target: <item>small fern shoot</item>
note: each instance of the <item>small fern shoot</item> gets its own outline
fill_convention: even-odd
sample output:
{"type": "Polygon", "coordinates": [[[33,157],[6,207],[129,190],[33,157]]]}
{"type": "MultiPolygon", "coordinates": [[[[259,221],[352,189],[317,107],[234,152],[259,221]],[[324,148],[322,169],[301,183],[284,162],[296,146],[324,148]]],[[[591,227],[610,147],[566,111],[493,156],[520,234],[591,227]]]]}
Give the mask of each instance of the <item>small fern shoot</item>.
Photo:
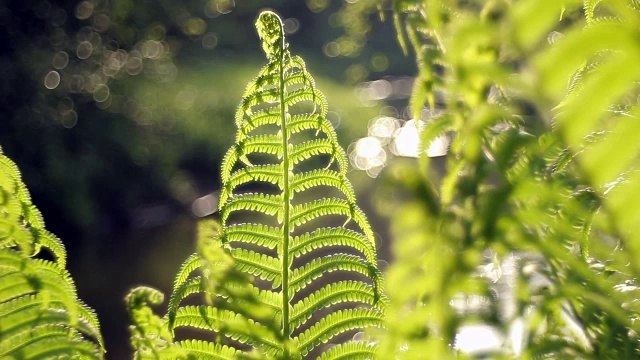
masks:
{"type": "Polygon", "coordinates": [[[200,225],[200,253],[189,258],[179,270],[166,318],[149,317],[147,304],[160,300],[157,294],[147,288],[135,289],[128,300],[135,321],[133,342],[139,357],[164,358],[180,356],[217,359],[242,358],[293,359],[316,357],[320,359],[358,359],[373,358],[376,344],[361,339],[345,341],[349,334],[369,328],[381,328],[386,301],[382,291],[382,279],[377,263],[373,233],[364,213],[356,204],[354,191],[346,176],[348,161],[344,151],[337,142],[335,130],[327,119],[327,104],[301,58],[290,54],[280,18],[274,12],[264,11],[258,18],[256,25],[268,63],[247,87],[235,118],[238,129],[235,143],[225,155],[222,165],[222,185],[219,207],[221,226],[209,221],[200,225]],[[173,331],[180,327],[189,327],[212,332],[211,341],[174,341],[173,331]],[[204,292],[207,304],[198,306],[182,304],[188,296],[204,292]],[[330,342],[341,343],[335,347],[319,346],[330,342]],[[332,272],[344,278],[337,282],[332,272]],[[201,276],[192,275],[200,268],[201,276]]]}
{"type": "Polygon", "coordinates": [[[77,298],[75,286],[66,268],[66,252],[60,240],[46,230],[40,212],[32,203],[27,189],[22,180],[17,166],[0,151],[0,337],[0,359],[80,358],[85,359],[101,359],[104,351],[103,343],[96,314],[77,298]],[[36,257],[44,250],[56,260],[51,261],[36,257]]]}

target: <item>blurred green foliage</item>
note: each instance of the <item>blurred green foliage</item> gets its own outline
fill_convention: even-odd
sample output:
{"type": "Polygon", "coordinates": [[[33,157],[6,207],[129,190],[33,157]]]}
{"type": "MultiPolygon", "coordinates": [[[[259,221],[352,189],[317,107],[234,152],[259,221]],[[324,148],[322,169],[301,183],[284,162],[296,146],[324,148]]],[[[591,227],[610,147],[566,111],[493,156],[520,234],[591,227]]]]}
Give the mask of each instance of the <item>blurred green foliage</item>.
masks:
{"type": "MultiPolygon", "coordinates": [[[[418,164],[400,161],[385,170],[378,208],[390,215],[395,259],[387,274],[391,310],[388,319],[389,333],[382,338],[382,358],[430,359],[465,358],[553,358],[616,359],[637,357],[640,352],[638,338],[637,233],[633,230],[639,219],[634,197],[638,183],[638,142],[630,140],[637,137],[638,81],[637,66],[639,50],[637,39],[640,10],[637,1],[437,1],[395,0],[390,2],[401,45],[415,54],[419,72],[410,100],[413,117],[424,121],[419,127],[423,145],[418,164]],[[432,159],[426,154],[429,144],[443,135],[451,142],[445,159],[432,159]]],[[[369,1],[369,12],[383,4],[369,1]]]]}

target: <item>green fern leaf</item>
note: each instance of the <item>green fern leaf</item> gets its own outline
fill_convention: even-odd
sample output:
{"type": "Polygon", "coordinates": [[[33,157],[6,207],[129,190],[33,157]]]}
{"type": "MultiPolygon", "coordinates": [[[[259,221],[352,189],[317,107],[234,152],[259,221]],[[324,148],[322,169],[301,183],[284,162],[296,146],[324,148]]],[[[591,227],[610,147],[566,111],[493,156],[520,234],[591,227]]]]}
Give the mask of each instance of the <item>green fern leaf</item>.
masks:
{"type": "Polygon", "coordinates": [[[281,232],[279,228],[272,227],[259,224],[252,224],[245,223],[241,224],[235,224],[227,227],[223,238],[223,242],[243,242],[255,244],[270,249],[274,249],[278,246],[281,236],[281,232]]]}
{"type": "Polygon", "coordinates": [[[333,305],[345,302],[355,302],[375,306],[377,301],[376,296],[375,289],[366,283],[355,281],[342,281],[330,284],[315,292],[293,305],[291,316],[292,327],[297,328],[311,318],[315,312],[323,308],[327,308],[333,305]]]}
{"type": "Polygon", "coordinates": [[[355,195],[352,187],[349,183],[345,181],[344,175],[332,170],[324,169],[315,170],[300,174],[295,174],[290,184],[292,190],[294,194],[314,187],[325,186],[336,188],[340,190],[349,202],[355,202],[355,195]]]}
{"type": "Polygon", "coordinates": [[[220,332],[232,339],[244,342],[253,346],[257,346],[269,354],[276,353],[280,350],[281,342],[272,335],[269,329],[256,322],[247,319],[239,314],[224,310],[219,310],[210,306],[186,306],[179,309],[176,314],[173,326],[176,328],[183,326],[193,327],[205,330],[220,332]]]}
{"type": "Polygon", "coordinates": [[[239,248],[231,250],[231,254],[237,262],[239,269],[246,272],[259,277],[267,281],[272,281],[272,287],[276,288],[281,285],[282,281],[280,270],[280,263],[278,259],[251,251],[239,248]]]}
{"type": "Polygon", "coordinates": [[[315,259],[301,267],[294,269],[291,276],[290,289],[292,294],[303,289],[313,281],[327,273],[335,271],[349,271],[358,273],[373,279],[375,286],[380,286],[378,273],[376,267],[372,264],[368,263],[358,256],[343,254],[336,254],[315,259]]]}
{"type": "Polygon", "coordinates": [[[367,360],[375,357],[375,347],[369,343],[360,341],[358,342],[353,341],[337,345],[323,353],[317,360],[367,360]]]}
{"type": "Polygon", "coordinates": [[[316,346],[341,333],[353,329],[367,327],[374,327],[383,328],[383,318],[382,313],[375,309],[351,309],[338,311],[329,315],[321,320],[316,324],[298,336],[297,338],[299,345],[300,351],[304,356],[316,346]]]}
{"type": "Polygon", "coordinates": [[[239,356],[241,352],[235,348],[215,343],[198,340],[187,340],[176,343],[178,346],[186,351],[190,355],[198,359],[225,360],[230,360],[235,359],[239,356]]]}
{"type": "Polygon", "coordinates": [[[0,206],[0,289],[0,358],[26,358],[77,357],[95,359],[102,358],[104,348],[96,314],[77,298],[75,286],[69,273],[65,270],[66,262],[66,252],[60,240],[46,230],[42,216],[39,211],[32,203],[27,189],[15,164],[0,152],[0,190],[3,200],[0,206]],[[53,255],[55,262],[36,258],[43,249],[53,255]]]}
{"type": "Polygon", "coordinates": [[[235,196],[229,200],[221,212],[221,221],[224,222],[228,219],[229,214],[234,211],[253,211],[263,213],[270,215],[274,215],[278,214],[278,222],[282,222],[283,215],[281,210],[282,198],[280,195],[250,194],[244,194],[235,196]]]}
{"type": "Polygon", "coordinates": [[[362,234],[352,230],[341,228],[320,228],[312,232],[292,238],[292,244],[290,250],[294,257],[303,255],[315,249],[331,246],[348,246],[358,251],[363,254],[368,262],[372,263],[376,261],[376,257],[375,250],[372,243],[362,234]]]}
{"type": "MultiPolygon", "coordinates": [[[[289,53],[280,19],[273,12],[261,13],[256,25],[269,62],[246,88],[235,116],[237,128],[235,143],[224,156],[221,167],[222,186],[219,204],[221,226],[204,221],[199,230],[200,265],[192,256],[182,267],[176,280],[164,325],[172,332],[184,327],[200,329],[211,333],[212,342],[179,342],[171,344],[190,354],[210,358],[253,358],[298,359],[314,350],[318,345],[346,332],[380,326],[386,299],[382,294],[382,277],[376,266],[376,251],[373,233],[364,213],[356,204],[354,190],[346,177],[348,158],[338,143],[335,131],[326,117],[328,108],[325,97],[317,88],[302,59],[289,53]],[[329,217],[338,217],[346,224],[353,221],[355,229],[310,226],[316,221],[320,223],[329,217]],[[195,292],[204,292],[207,305],[185,306],[180,303],[195,292]],[[337,281],[330,275],[337,271],[351,274],[360,280],[337,281]],[[253,184],[270,187],[269,194],[259,190],[243,191],[253,184]],[[202,277],[190,275],[198,265],[202,272],[202,277]],[[336,247],[346,252],[358,252],[360,256],[335,252],[336,247]],[[328,189],[334,197],[326,196],[328,189]],[[336,311],[337,307],[350,309],[336,311]]],[[[373,350],[356,343],[329,350],[328,356],[334,358],[371,354],[373,350]]],[[[149,332],[147,342],[154,340],[149,332]]]]}

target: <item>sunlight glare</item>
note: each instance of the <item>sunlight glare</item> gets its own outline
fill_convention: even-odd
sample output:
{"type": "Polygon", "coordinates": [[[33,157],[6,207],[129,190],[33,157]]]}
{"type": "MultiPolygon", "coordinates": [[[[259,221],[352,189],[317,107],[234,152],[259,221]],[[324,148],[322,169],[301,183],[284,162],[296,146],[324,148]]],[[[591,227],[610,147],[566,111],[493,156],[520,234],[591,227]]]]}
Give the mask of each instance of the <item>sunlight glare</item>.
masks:
{"type": "Polygon", "coordinates": [[[500,349],[504,340],[502,335],[493,327],[485,324],[480,324],[478,325],[467,325],[461,327],[455,339],[455,348],[466,354],[479,354],[496,351],[500,349]]]}

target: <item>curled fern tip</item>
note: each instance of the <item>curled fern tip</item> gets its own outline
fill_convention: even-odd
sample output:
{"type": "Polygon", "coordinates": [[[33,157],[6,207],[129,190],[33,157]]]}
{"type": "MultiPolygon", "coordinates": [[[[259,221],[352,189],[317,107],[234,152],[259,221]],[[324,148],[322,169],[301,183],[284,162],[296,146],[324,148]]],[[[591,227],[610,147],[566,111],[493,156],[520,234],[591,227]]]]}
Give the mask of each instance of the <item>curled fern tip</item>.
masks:
{"type": "Polygon", "coordinates": [[[282,51],[284,36],[283,24],[280,18],[276,13],[269,11],[263,11],[259,16],[256,22],[256,27],[258,35],[262,42],[262,47],[266,54],[268,59],[270,60],[278,56],[281,50],[282,51]]]}

